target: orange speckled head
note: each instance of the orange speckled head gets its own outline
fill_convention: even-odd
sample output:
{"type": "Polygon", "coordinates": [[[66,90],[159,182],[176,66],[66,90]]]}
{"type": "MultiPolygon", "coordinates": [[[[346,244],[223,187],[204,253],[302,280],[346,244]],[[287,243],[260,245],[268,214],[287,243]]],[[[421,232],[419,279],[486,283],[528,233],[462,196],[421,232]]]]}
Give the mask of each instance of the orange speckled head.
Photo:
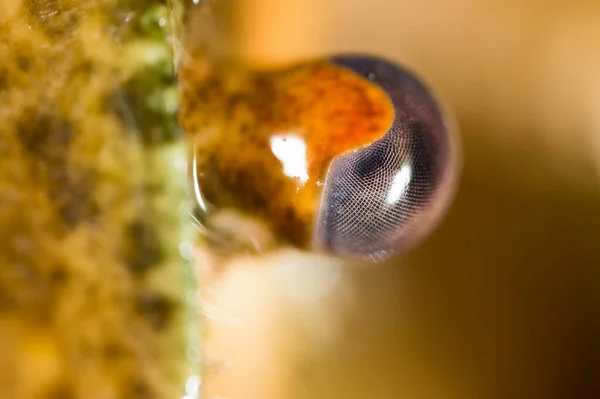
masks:
{"type": "Polygon", "coordinates": [[[282,241],[301,247],[318,247],[338,254],[369,259],[383,258],[394,253],[390,243],[380,250],[365,234],[383,242],[371,225],[361,233],[360,226],[370,224],[365,219],[353,224],[353,213],[359,209],[373,221],[382,216],[382,231],[405,242],[409,241],[403,232],[416,230],[413,221],[418,219],[429,225],[440,213],[440,203],[447,203],[446,194],[440,201],[439,188],[445,190],[451,178],[452,148],[441,113],[425,88],[403,70],[386,70],[395,67],[381,59],[349,57],[307,62],[276,71],[254,72],[232,64],[210,65],[200,62],[183,69],[181,73],[183,95],[180,116],[182,126],[191,135],[195,150],[198,186],[204,200],[217,210],[232,210],[261,221],[282,241]],[[340,167],[340,160],[344,165],[366,169],[348,182],[356,188],[335,185],[345,176],[340,167]],[[397,146],[380,153],[370,151],[370,157],[353,158],[388,141],[391,137],[397,146]],[[402,166],[409,163],[413,170],[404,169],[404,185],[397,197],[390,197],[400,183],[393,184],[402,166]],[[363,256],[359,246],[369,248],[369,256],[363,256]],[[390,224],[390,217],[394,218],[398,232],[390,224]],[[352,196],[367,203],[355,203],[352,196]],[[355,236],[344,235],[349,231],[356,231],[355,236]],[[348,60],[361,60],[357,65],[348,60]],[[429,212],[426,218],[421,211],[429,212]]]}
{"type": "Polygon", "coordinates": [[[348,70],[326,61],[315,61],[274,72],[264,73],[214,74],[199,83],[200,73],[195,76],[194,66],[181,74],[185,82],[181,116],[182,127],[193,136],[201,189],[206,200],[218,208],[232,208],[263,220],[282,238],[304,247],[310,242],[315,215],[320,201],[320,193],[328,166],[334,157],[379,139],[391,124],[394,115],[392,105],[384,92],[367,80],[348,70]]]}

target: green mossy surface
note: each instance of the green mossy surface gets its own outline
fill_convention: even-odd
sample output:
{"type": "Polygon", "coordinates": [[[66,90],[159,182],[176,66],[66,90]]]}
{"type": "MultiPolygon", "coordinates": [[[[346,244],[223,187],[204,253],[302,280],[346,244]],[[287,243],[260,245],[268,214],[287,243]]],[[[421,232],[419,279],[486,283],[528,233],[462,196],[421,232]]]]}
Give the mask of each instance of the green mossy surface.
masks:
{"type": "Polygon", "coordinates": [[[140,0],[8,0],[0,3],[0,305],[0,392],[13,399],[178,398],[185,394],[185,381],[199,366],[186,360],[190,349],[196,347],[197,327],[188,300],[194,293],[191,271],[179,252],[180,244],[190,239],[187,218],[187,178],[185,164],[188,150],[177,129],[175,83],[170,46],[166,39],[170,32],[168,7],[160,1],[140,0]]]}

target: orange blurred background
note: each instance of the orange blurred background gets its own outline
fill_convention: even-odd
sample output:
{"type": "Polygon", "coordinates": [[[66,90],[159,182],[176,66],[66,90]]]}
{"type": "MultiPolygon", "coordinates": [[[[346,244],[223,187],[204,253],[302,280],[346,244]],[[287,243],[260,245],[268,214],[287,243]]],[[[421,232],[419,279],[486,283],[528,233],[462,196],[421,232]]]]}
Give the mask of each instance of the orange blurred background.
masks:
{"type": "Polygon", "coordinates": [[[532,399],[591,398],[600,396],[600,4],[597,0],[547,1],[525,0],[238,0],[240,49],[248,59],[281,61],[338,52],[366,52],[389,57],[414,69],[440,91],[457,118],[464,147],[464,171],[457,199],[443,225],[425,244],[392,264],[367,269],[288,252],[264,259],[239,259],[206,290],[207,301],[215,309],[207,354],[216,364],[207,381],[210,394],[233,399],[386,399],[399,398],[422,399],[532,399]]]}

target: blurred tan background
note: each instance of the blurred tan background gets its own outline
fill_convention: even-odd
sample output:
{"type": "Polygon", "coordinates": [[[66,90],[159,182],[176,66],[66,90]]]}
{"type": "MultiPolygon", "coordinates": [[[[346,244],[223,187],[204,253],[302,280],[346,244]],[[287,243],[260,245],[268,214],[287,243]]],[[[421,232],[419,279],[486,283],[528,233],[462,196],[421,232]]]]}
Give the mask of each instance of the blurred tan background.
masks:
{"type": "Polygon", "coordinates": [[[416,70],[440,92],[456,115],[464,147],[464,171],[457,199],[442,227],[423,245],[393,264],[367,270],[286,253],[264,261],[242,260],[208,290],[209,303],[218,310],[207,353],[220,370],[207,379],[211,395],[235,399],[393,399],[475,399],[547,399],[600,397],[600,2],[595,0],[549,1],[522,0],[244,0],[241,23],[244,52],[251,58],[287,59],[345,51],[374,53],[392,58],[416,70]]]}

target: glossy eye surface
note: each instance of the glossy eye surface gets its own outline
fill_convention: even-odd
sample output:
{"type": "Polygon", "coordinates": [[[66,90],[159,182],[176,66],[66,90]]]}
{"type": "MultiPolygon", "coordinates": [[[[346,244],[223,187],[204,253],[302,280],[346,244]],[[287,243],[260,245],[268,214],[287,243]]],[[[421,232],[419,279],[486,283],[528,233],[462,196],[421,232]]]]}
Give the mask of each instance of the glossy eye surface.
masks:
{"type": "Polygon", "coordinates": [[[456,145],[436,101],[424,86],[407,71],[386,61],[369,57],[351,56],[333,58],[332,63],[348,68],[381,88],[389,97],[394,109],[394,119],[388,131],[380,138],[370,144],[334,158],[327,173],[315,234],[315,244],[337,254],[369,260],[381,260],[407,249],[419,241],[435,227],[450,201],[456,181],[457,165],[456,145]]]}
{"type": "MultiPolygon", "coordinates": [[[[436,225],[450,202],[457,178],[457,147],[437,102],[426,88],[407,71],[385,60],[364,56],[340,56],[307,62],[277,70],[253,71],[243,66],[229,64],[217,65],[201,64],[182,69],[183,98],[180,115],[181,125],[192,137],[195,149],[195,187],[200,206],[199,217],[213,237],[223,233],[222,214],[235,214],[261,224],[281,243],[355,259],[379,262],[406,250],[427,235],[436,225]]],[[[253,234],[229,226],[224,241],[233,242],[241,236],[253,234]]]]}

